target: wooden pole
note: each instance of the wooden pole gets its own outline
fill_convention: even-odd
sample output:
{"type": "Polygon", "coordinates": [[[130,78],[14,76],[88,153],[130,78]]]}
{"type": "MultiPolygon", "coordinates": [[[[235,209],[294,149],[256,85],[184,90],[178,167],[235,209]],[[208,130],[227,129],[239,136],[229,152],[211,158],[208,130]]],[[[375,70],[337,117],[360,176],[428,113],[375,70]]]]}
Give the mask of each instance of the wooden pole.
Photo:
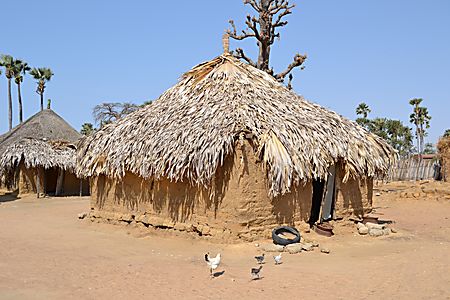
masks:
{"type": "Polygon", "coordinates": [[[42,171],[43,175],[43,190],[42,188],[44,196],[45,197],[47,193],[46,187],[47,185],[47,182],[46,173],[44,168],[42,168],[43,172],[42,171]]]}
{"type": "Polygon", "coordinates": [[[39,198],[40,194],[40,187],[41,189],[40,184],[39,169],[38,167],[35,178],[36,182],[37,198],[39,198]]]}
{"type": "Polygon", "coordinates": [[[56,186],[55,196],[60,196],[63,192],[64,174],[64,169],[59,169],[58,172],[58,176],[56,186]]]}

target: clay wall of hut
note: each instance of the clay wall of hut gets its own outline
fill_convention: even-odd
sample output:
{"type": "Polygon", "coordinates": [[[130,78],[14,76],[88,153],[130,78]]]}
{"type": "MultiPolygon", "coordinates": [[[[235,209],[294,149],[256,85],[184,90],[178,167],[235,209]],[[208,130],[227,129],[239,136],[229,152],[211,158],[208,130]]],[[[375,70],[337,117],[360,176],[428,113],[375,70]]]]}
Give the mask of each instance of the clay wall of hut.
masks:
{"type": "MultiPolygon", "coordinates": [[[[56,191],[56,187],[58,174],[58,170],[55,168],[44,170],[42,167],[39,171],[38,168],[26,168],[21,164],[17,186],[19,194],[36,194],[39,186],[42,188],[45,184],[45,191],[49,194],[54,194],[56,191]],[[38,179],[40,183],[36,183],[38,179]]],[[[77,178],[74,173],[65,170],[62,189],[63,191],[62,196],[76,196],[80,194],[80,179],[77,178]]],[[[89,195],[89,181],[84,179],[82,185],[82,195],[89,195]]]]}
{"type": "MultiPolygon", "coordinates": [[[[311,183],[299,186],[290,193],[271,199],[268,195],[266,176],[262,166],[247,143],[244,148],[237,148],[233,156],[229,156],[222,167],[218,169],[211,189],[200,188],[185,182],[171,182],[167,180],[146,180],[129,172],[120,180],[115,180],[102,175],[91,180],[91,200],[92,216],[112,221],[139,222],[149,226],[168,228],[211,236],[220,240],[234,240],[239,239],[250,241],[258,237],[269,237],[274,226],[281,224],[298,225],[310,219],[313,189],[311,183]]],[[[338,176],[336,187],[336,214],[360,213],[371,208],[371,184],[366,185],[366,181],[350,180],[346,183],[342,182],[342,176],[338,176]]]]}

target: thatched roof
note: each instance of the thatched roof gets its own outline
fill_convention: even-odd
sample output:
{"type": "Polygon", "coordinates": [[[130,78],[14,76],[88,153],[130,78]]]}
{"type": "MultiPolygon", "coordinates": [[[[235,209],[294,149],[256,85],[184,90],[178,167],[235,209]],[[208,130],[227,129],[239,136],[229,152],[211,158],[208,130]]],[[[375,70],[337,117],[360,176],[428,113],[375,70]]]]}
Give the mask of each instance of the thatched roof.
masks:
{"type": "Polygon", "coordinates": [[[395,159],[396,153],[384,140],[368,132],[355,123],[329,110],[307,101],[277,82],[268,74],[238,60],[226,53],[210,61],[199,65],[183,75],[179,83],[165,92],[154,103],[143,108],[83,139],[78,143],[77,162],[77,174],[83,176],[93,176],[101,174],[120,179],[127,170],[145,178],[168,178],[173,181],[187,180],[207,187],[227,154],[232,153],[239,140],[251,139],[255,150],[263,162],[267,172],[270,196],[287,193],[292,186],[313,178],[327,178],[329,166],[339,161],[345,163],[347,176],[372,176],[386,172],[395,159]]]}
{"type": "Polygon", "coordinates": [[[76,146],[73,144],[65,142],[55,142],[39,140],[31,138],[24,138],[6,147],[6,148],[0,157],[0,170],[12,170],[22,162],[23,162],[26,168],[44,167],[46,169],[55,167],[74,172],[76,152],[76,146]]]}
{"type": "Polygon", "coordinates": [[[440,155],[450,155],[450,137],[443,137],[438,141],[437,148],[440,155]]]}
{"type": "Polygon", "coordinates": [[[46,168],[59,167],[68,170],[73,170],[75,161],[75,144],[82,136],[64,120],[52,110],[46,109],[34,115],[23,123],[17,126],[0,137],[0,173],[13,168],[23,161],[27,167],[34,167],[41,166],[46,168]]]}

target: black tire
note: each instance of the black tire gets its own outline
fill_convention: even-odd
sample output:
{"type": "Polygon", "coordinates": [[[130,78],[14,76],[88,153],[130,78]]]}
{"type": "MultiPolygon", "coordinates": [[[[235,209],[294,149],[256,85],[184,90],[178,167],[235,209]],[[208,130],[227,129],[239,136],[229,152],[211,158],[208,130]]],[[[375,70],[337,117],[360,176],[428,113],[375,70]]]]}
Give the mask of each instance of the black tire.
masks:
{"type": "Polygon", "coordinates": [[[285,246],[290,244],[299,243],[301,238],[299,231],[295,228],[287,226],[282,226],[275,228],[272,232],[272,238],[274,243],[280,245],[285,246]],[[279,236],[279,234],[284,233],[282,232],[287,232],[292,234],[296,237],[292,239],[286,239],[279,236]]]}

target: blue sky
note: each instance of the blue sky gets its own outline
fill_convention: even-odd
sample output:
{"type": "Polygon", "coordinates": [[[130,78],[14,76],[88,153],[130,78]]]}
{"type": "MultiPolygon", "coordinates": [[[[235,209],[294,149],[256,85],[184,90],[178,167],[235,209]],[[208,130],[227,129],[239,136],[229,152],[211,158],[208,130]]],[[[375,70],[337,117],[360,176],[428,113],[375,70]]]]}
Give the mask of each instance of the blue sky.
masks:
{"type": "MultiPolygon", "coordinates": [[[[92,109],[97,103],[126,101],[138,103],[157,98],[163,91],[175,84],[180,76],[194,65],[213,58],[222,52],[221,36],[230,18],[234,19],[238,28],[242,28],[245,15],[251,11],[241,0],[147,1],[133,1],[79,0],[75,1],[45,0],[39,1],[23,0],[2,2],[2,17],[2,34],[0,40],[0,52],[24,59],[31,65],[50,67],[56,75],[47,86],[45,99],[52,98],[52,108],[79,130],[82,123],[93,122],[92,109]]],[[[271,64],[277,72],[283,69],[291,60],[295,52],[308,53],[306,69],[295,71],[293,84],[296,92],[351,119],[356,118],[354,109],[363,100],[372,108],[372,116],[395,118],[408,123],[410,111],[408,100],[415,97],[422,97],[432,117],[428,140],[433,143],[450,125],[448,118],[450,107],[450,0],[292,0],[297,6],[288,18],[289,25],[281,30],[281,39],[272,49],[271,64]]],[[[32,78],[26,77],[23,86],[24,110],[26,119],[39,110],[39,100],[32,78]]],[[[7,107],[6,78],[0,77],[0,132],[7,131],[7,107]]],[[[256,55],[255,41],[232,42],[231,47],[242,46],[252,57],[256,55]]],[[[16,88],[13,84],[14,105],[16,103],[16,88]]],[[[17,110],[14,106],[14,122],[17,123],[17,110]]]]}

